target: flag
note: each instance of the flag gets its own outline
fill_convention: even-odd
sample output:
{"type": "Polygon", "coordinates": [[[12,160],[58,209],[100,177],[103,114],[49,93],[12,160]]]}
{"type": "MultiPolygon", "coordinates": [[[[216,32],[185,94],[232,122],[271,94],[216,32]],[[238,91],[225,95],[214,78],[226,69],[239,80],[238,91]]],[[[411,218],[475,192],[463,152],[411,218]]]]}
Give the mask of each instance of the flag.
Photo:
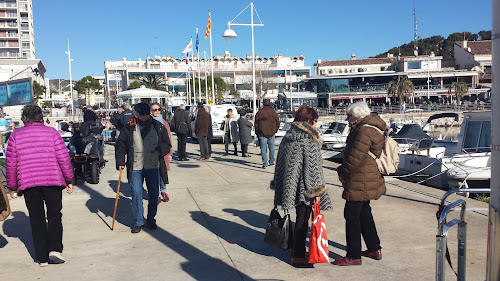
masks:
{"type": "Polygon", "coordinates": [[[188,56],[189,53],[193,51],[192,44],[192,37],[190,41],[191,42],[189,42],[184,50],[183,49],[182,56],[188,56]]]}
{"type": "Polygon", "coordinates": [[[205,35],[204,39],[205,38],[206,39],[208,38],[211,31],[211,14],[209,9],[209,16],[206,30],[205,35]]]}
{"type": "Polygon", "coordinates": [[[199,51],[199,47],[198,32],[198,28],[196,28],[196,49],[197,53],[199,51]]]}

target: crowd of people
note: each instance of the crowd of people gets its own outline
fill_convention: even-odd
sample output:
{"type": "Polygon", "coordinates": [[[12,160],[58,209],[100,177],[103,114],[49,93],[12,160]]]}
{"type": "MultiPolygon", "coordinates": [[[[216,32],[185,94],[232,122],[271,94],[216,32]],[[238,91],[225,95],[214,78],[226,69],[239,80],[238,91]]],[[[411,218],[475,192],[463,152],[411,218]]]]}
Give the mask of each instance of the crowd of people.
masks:
{"type": "MultiPolygon", "coordinates": [[[[228,155],[231,143],[234,150],[233,155],[238,155],[237,142],[241,143],[241,157],[249,157],[248,146],[252,141],[251,131],[254,126],[261,150],[262,168],[275,165],[274,176],[270,186],[274,193],[274,205],[287,211],[296,209],[296,217],[291,262],[294,266],[308,265],[306,240],[313,204],[316,199],[321,210],[332,210],[332,205],[324,178],[323,165],[320,151],[322,142],[317,129],[318,114],[314,108],[306,105],[300,106],[296,112],[294,121],[281,142],[276,159],[274,145],[280,121],[269,100],[263,100],[263,106],[252,121],[252,115],[241,113],[239,118],[229,108],[221,127],[225,149],[224,157],[228,155]]],[[[62,255],[62,190],[72,193],[73,172],[67,150],[62,139],[56,130],[43,124],[42,108],[32,105],[26,105],[21,116],[25,126],[12,133],[7,152],[7,186],[12,190],[11,197],[24,196],[28,210],[37,260],[41,266],[46,266],[49,260],[57,264],[66,261],[62,255]],[[27,141],[37,145],[23,146],[27,141]]],[[[146,226],[152,230],[157,229],[156,218],[158,203],[170,201],[165,190],[173,154],[171,130],[177,134],[177,161],[188,161],[186,150],[186,138],[191,134],[190,117],[183,105],[178,107],[169,123],[159,103],[138,103],[132,108],[125,104],[111,119],[117,130],[115,149],[116,169],[125,172],[132,189],[132,214],[135,222],[130,231],[137,234],[146,226]],[[147,183],[148,203],[146,219],[143,210],[143,182],[147,183]]],[[[344,211],[347,255],[334,261],[335,266],[360,265],[362,256],[378,260],[382,259],[380,241],[371,211],[370,201],[379,199],[385,192],[385,181],[370,153],[380,158],[384,144],[383,136],[378,130],[386,131],[386,123],[376,114],[372,114],[366,102],[359,102],[347,106],[346,113],[351,131],[348,137],[343,163],[337,169],[339,179],[344,189],[341,197],[346,201],[344,211]],[[367,249],[362,252],[361,237],[364,239],[367,249]]],[[[200,157],[196,160],[203,161],[212,158],[211,140],[213,136],[210,107],[199,103],[194,118],[194,129],[200,145],[200,157]]],[[[90,113],[83,116],[90,120],[96,117],[90,113]]]]}

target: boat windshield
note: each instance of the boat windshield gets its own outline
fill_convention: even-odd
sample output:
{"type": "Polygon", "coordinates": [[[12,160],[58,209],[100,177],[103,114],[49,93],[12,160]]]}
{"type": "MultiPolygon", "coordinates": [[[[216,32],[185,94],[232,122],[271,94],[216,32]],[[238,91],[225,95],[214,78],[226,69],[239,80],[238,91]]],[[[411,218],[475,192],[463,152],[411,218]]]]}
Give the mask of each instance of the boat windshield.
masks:
{"type": "Polygon", "coordinates": [[[466,131],[463,143],[463,149],[468,152],[491,152],[491,121],[468,121],[466,131]]]}

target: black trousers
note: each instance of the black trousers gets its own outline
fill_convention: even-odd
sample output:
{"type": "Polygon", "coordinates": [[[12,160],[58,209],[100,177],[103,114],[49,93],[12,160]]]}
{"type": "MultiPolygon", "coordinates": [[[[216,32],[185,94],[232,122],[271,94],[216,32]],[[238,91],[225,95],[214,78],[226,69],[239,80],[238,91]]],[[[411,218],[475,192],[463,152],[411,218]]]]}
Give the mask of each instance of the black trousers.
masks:
{"type": "Polygon", "coordinates": [[[245,155],[248,153],[248,144],[241,144],[241,146],[242,154],[245,155]]]}
{"type": "Polygon", "coordinates": [[[39,263],[48,262],[49,251],[53,251],[62,252],[63,248],[62,239],[63,234],[62,219],[62,192],[63,188],[58,186],[39,186],[26,189],[23,193],[25,198],[25,202],[28,209],[32,234],[34,245],[36,258],[39,263]],[[45,206],[47,210],[45,214],[45,206]]]}
{"type": "MultiPolygon", "coordinates": [[[[231,144],[231,140],[232,140],[230,135],[227,131],[225,134],[224,140],[225,148],[225,152],[228,153],[229,145],[230,142],[231,144]]],[[[237,153],[237,142],[232,142],[234,147],[234,152],[237,153]]]]}
{"type": "Polygon", "coordinates": [[[294,238],[292,250],[292,257],[297,258],[304,258],[305,256],[306,250],[305,246],[306,242],[308,227],[308,223],[312,212],[312,208],[304,204],[301,204],[296,207],[296,221],[294,231],[294,238]]]}
{"type": "Polygon", "coordinates": [[[346,201],[344,212],[344,217],[346,221],[346,233],[347,253],[347,257],[351,259],[361,259],[361,235],[362,235],[369,252],[381,249],[378,235],[371,211],[370,201],[363,202],[351,201],[346,201]]]}
{"type": "Polygon", "coordinates": [[[178,153],[178,159],[180,160],[186,158],[187,158],[186,153],[187,134],[177,134],[178,153]]]}
{"type": "Polygon", "coordinates": [[[212,153],[212,149],[211,142],[212,138],[208,138],[207,136],[208,151],[208,154],[210,158],[212,153]]]}

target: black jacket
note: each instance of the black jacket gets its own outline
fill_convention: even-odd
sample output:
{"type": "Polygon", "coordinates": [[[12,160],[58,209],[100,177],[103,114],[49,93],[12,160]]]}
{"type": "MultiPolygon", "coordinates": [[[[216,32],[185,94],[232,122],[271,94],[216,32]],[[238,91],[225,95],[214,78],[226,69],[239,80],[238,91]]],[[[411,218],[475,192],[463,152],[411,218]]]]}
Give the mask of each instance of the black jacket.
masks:
{"type": "Polygon", "coordinates": [[[95,112],[89,109],[87,109],[86,111],[85,109],[83,116],[84,122],[93,121],[97,121],[98,119],[98,117],[95,112]]]}
{"type": "Polygon", "coordinates": [[[189,131],[191,126],[190,125],[189,114],[183,109],[179,108],[177,108],[175,112],[170,125],[172,130],[177,131],[177,127],[181,122],[185,122],[186,123],[188,127],[188,131],[189,131]]]}
{"type": "MultiPolygon", "coordinates": [[[[131,182],[133,169],[134,158],[133,139],[133,132],[136,128],[136,126],[131,126],[128,124],[123,127],[115,145],[115,157],[117,170],[119,170],[119,166],[127,166],[127,176],[129,183],[131,182]]],[[[168,184],[168,175],[164,158],[170,151],[171,145],[167,130],[166,129],[163,124],[155,120],[153,120],[152,128],[156,129],[158,136],[158,149],[160,152],[160,175],[164,183],[168,184]]]]}
{"type": "Polygon", "coordinates": [[[124,109],[124,110],[120,115],[120,119],[121,127],[119,127],[120,129],[124,127],[128,120],[134,117],[133,112],[132,110],[128,109],[124,109]]]}

